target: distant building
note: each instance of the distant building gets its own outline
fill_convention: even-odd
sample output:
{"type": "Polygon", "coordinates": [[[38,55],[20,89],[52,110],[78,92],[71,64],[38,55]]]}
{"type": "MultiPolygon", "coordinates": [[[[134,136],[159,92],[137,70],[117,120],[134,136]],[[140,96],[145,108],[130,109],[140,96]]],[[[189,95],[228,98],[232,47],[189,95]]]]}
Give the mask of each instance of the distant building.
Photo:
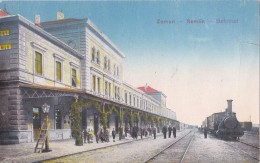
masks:
{"type": "Polygon", "coordinates": [[[8,16],[9,15],[8,12],[4,11],[5,10],[0,9],[0,17],[8,16]]]}

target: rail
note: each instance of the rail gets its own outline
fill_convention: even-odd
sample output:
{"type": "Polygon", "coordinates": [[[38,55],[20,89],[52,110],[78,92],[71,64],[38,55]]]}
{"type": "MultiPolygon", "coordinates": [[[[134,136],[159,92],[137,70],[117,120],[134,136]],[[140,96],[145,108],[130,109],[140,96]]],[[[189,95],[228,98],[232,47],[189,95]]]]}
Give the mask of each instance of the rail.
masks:
{"type": "MultiPolygon", "coordinates": [[[[168,146],[164,148],[158,152],[153,156],[149,158],[149,159],[144,162],[145,163],[147,163],[153,160],[162,153],[168,149],[181,140],[191,133],[193,131],[189,131],[188,133],[180,138],[179,139],[168,146]]],[[[187,150],[186,148],[185,152],[185,154],[187,150]]],[[[188,148],[190,144],[191,143],[189,143],[188,148]]],[[[185,156],[184,154],[183,156],[185,156]]]]}

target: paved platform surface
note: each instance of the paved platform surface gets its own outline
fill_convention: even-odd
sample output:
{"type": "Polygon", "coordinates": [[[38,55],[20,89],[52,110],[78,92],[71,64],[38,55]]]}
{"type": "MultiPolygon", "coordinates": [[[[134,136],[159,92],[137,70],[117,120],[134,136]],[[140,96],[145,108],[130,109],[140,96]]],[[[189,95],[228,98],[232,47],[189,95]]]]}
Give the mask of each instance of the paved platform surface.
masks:
{"type": "MultiPolygon", "coordinates": [[[[97,143],[96,142],[88,144],[84,144],[83,146],[77,146],[75,145],[75,141],[74,139],[64,140],[54,141],[50,141],[50,149],[53,151],[46,153],[34,153],[34,149],[36,144],[36,142],[30,143],[26,143],[10,145],[0,145],[0,162],[35,162],[43,160],[67,155],[91,150],[108,146],[112,146],[117,144],[128,143],[126,142],[136,141],[129,136],[119,141],[118,137],[117,137],[115,142],[111,141],[112,139],[110,136],[110,142],[106,142],[102,143],[101,142],[97,143]]],[[[151,136],[147,137],[144,137],[144,139],[151,138],[153,137],[151,136]]],[[[160,133],[156,135],[160,136],[162,134],[160,133]]],[[[137,140],[141,138],[139,136],[137,140]]]]}

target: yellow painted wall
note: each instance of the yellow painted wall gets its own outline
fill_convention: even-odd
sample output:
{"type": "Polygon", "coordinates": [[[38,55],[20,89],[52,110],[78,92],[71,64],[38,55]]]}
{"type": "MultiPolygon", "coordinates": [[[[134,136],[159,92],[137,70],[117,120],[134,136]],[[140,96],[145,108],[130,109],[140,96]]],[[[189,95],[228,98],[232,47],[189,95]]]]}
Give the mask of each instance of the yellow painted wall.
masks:
{"type": "MultiPolygon", "coordinates": [[[[80,61],[78,58],[70,54],[64,50],[54,45],[33,32],[23,27],[21,27],[21,31],[25,33],[26,47],[27,58],[26,65],[26,69],[27,69],[29,73],[27,73],[27,80],[35,83],[36,84],[44,85],[49,86],[55,86],[55,78],[56,80],[55,71],[55,57],[52,55],[55,53],[64,58],[62,69],[62,82],[58,84],[61,86],[66,87],[71,86],[71,68],[72,68],[70,64],[71,61],[75,63],[80,66],[80,61]],[[36,79],[33,74],[34,72],[34,59],[35,51],[37,51],[43,54],[43,75],[37,75],[38,80],[34,80],[36,79]],[[33,47],[31,42],[33,42],[48,50],[44,52],[42,51],[37,48],[33,47]]],[[[77,77],[80,82],[80,67],[77,70],[77,77]]]]}

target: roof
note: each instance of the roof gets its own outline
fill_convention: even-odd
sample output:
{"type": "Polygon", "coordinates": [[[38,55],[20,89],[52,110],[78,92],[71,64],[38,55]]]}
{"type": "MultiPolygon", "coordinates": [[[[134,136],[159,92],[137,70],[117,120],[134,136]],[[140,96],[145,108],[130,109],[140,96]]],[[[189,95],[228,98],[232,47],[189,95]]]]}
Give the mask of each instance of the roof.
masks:
{"type": "Polygon", "coordinates": [[[143,87],[138,87],[138,89],[144,91],[142,92],[151,93],[159,92],[159,91],[149,86],[141,86],[143,87]]]}
{"type": "Polygon", "coordinates": [[[117,53],[120,57],[125,58],[125,56],[123,52],[105,35],[91,20],[87,18],[83,19],[67,18],[68,19],[56,20],[52,21],[42,22],[40,24],[41,27],[46,30],[47,28],[55,26],[55,27],[61,25],[63,26],[66,23],[82,23],[86,24],[89,30],[90,30],[103,41],[113,50],[117,53]]]}
{"type": "Polygon", "coordinates": [[[9,15],[7,12],[1,9],[0,10],[0,17],[7,16],[9,15]]]}
{"type": "Polygon", "coordinates": [[[51,90],[62,91],[76,93],[83,93],[85,92],[80,89],[76,88],[62,87],[50,86],[35,84],[36,83],[32,84],[28,84],[24,83],[20,85],[22,86],[20,87],[33,88],[44,89],[51,90]]]}
{"type": "Polygon", "coordinates": [[[80,21],[80,19],[70,18],[66,19],[58,20],[51,21],[41,22],[40,25],[41,26],[49,25],[58,24],[66,23],[71,22],[80,21]]]}
{"type": "Polygon", "coordinates": [[[74,49],[70,47],[62,41],[55,37],[38,26],[28,20],[22,16],[18,14],[19,15],[13,15],[6,17],[0,17],[0,22],[13,21],[18,21],[24,25],[26,27],[31,30],[35,32],[44,38],[48,40],[55,45],[60,47],[61,48],[65,51],[81,59],[84,57],[74,49]]]}

